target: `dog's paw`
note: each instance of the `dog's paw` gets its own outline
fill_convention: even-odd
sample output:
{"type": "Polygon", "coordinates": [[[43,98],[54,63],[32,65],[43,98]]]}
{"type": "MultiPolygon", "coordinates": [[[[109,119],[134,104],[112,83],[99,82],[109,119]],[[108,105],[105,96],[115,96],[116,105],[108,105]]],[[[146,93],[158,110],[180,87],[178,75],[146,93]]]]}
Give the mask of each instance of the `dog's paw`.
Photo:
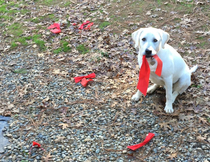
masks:
{"type": "Polygon", "coordinates": [[[164,110],[165,110],[166,113],[173,113],[174,111],[172,107],[166,106],[164,110]]]}
{"type": "Polygon", "coordinates": [[[139,101],[140,97],[142,96],[137,93],[133,95],[131,99],[133,101],[139,101]]]}

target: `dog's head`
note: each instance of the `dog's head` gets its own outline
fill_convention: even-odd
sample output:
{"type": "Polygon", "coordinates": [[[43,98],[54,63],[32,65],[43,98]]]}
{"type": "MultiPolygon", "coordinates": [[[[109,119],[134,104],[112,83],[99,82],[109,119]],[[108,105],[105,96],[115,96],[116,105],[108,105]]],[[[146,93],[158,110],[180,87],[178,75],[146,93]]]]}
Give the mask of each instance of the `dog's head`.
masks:
{"type": "Polygon", "coordinates": [[[132,39],[133,39],[135,43],[134,47],[137,48],[139,48],[139,50],[142,55],[146,55],[146,57],[151,57],[156,54],[157,54],[162,47],[163,49],[165,45],[169,39],[169,34],[166,32],[160,29],[152,28],[140,28],[140,29],[132,33],[132,39]]]}

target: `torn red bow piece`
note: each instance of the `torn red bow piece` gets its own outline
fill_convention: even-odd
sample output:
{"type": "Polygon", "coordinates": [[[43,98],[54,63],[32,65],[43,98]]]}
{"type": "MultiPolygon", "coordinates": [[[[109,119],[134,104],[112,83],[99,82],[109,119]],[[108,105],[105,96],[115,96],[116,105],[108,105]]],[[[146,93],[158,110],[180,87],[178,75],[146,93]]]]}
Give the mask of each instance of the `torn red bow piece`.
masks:
{"type": "MultiPolygon", "coordinates": [[[[146,96],[147,90],[149,84],[150,70],[149,63],[148,63],[145,55],[143,55],[141,68],[140,69],[139,76],[139,80],[137,85],[137,89],[142,92],[143,95],[146,96]]],[[[153,57],[157,62],[157,67],[155,73],[156,74],[159,76],[161,76],[162,70],[162,62],[158,56],[159,55],[154,55],[153,57]]]]}
{"type": "Polygon", "coordinates": [[[84,76],[74,77],[75,81],[75,83],[77,83],[81,81],[82,86],[85,87],[86,87],[89,81],[93,81],[92,78],[96,78],[94,77],[96,76],[95,73],[91,73],[91,74],[84,76]],[[92,79],[88,79],[87,81],[87,78],[91,78],[92,79]]]}
{"type": "Polygon", "coordinates": [[[42,145],[37,142],[33,141],[32,145],[29,151],[29,153],[31,153],[31,149],[35,147],[36,146],[38,147],[36,148],[40,148],[44,151],[45,151],[44,148],[43,148],[40,146],[42,145]]]}
{"type": "Polygon", "coordinates": [[[53,24],[47,28],[50,29],[54,29],[49,31],[52,31],[50,32],[57,34],[61,32],[60,25],[61,24],[55,23],[53,24]]]}
{"type": "Polygon", "coordinates": [[[41,144],[38,143],[34,141],[33,142],[32,146],[37,146],[38,148],[41,147],[41,144]]]}
{"type": "Polygon", "coordinates": [[[89,30],[90,30],[91,26],[95,23],[89,21],[85,21],[87,22],[82,23],[79,28],[79,29],[84,30],[82,29],[89,30]],[[84,26],[87,25],[86,27],[84,26]],[[84,27],[85,27],[85,28],[84,29],[84,27]]]}
{"type": "Polygon", "coordinates": [[[141,143],[135,145],[129,146],[126,147],[132,150],[135,150],[147,144],[155,135],[154,133],[149,133],[146,137],[144,141],[141,143]]]}

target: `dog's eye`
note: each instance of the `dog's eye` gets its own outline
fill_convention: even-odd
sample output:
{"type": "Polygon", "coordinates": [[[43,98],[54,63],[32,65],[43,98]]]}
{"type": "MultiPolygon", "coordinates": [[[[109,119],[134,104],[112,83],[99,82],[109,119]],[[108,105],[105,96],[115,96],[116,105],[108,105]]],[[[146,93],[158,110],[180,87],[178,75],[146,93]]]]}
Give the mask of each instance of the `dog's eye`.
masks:
{"type": "Polygon", "coordinates": [[[153,42],[157,42],[157,39],[154,39],[153,42]]]}
{"type": "Polygon", "coordinates": [[[142,38],[142,41],[146,41],[146,38],[142,38]]]}

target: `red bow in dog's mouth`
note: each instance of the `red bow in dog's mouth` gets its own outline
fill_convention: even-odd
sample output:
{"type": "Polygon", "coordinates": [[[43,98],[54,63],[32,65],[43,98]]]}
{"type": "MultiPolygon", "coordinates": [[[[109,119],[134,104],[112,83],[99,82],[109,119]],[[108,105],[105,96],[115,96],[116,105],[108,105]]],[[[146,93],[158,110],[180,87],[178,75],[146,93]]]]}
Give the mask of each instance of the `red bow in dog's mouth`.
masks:
{"type": "MultiPolygon", "coordinates": [[[[141,91],[144,96],[146,96],[147,90],[149,84],[150,70],[149,63],[148,63],[145,55],[143,55],[141,68],[140,69],[139,75],[139,79],[137,87],[138,90],[141,91]]],[[[159,55],[153,55],[155,56],[151,56],[157,61],[157,67],[155,73],[156,74],[159,76],[161,76],[162,70],[162,60],[157,56],[159,55]]]]}

